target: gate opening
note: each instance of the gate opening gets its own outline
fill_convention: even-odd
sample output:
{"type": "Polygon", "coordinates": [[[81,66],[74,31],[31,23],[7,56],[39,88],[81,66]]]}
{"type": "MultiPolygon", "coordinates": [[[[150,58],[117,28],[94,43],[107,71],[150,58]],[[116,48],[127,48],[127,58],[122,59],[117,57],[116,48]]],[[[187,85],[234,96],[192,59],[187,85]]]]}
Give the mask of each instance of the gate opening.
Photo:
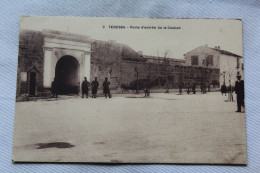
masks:
{"type": "Polygon", "coordinates": [[[56,65],[55,73],[55,77],[57,81],[57,89],[59,94],[78,94],[80,90],[79,69],[79,63],[77,59],[71,56],[62,56],[64,57],[60,58],[56,65]]]}

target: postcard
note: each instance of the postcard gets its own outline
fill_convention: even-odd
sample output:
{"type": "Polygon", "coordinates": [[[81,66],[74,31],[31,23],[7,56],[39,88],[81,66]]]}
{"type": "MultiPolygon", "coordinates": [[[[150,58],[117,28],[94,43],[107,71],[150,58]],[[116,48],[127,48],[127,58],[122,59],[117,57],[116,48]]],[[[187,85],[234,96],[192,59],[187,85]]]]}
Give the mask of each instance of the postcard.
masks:
{"type": "Polygon", "coordinates": [[[15,115],[13,151],[13,162],[17,162],[126,163],[157,163],[190,164],[234,164],[247,165],[244,92],[244,77],[242,31],[242,20],[236,19],[185,19],[119,18],[57,17],[23,16],[20,21],[19,47],[15,115]]]}

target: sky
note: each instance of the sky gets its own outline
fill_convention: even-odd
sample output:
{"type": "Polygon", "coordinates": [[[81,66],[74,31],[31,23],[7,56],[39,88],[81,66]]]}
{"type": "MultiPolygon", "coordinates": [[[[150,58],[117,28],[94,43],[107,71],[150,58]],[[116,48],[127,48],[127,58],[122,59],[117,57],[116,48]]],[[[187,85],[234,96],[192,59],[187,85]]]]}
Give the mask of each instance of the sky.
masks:
{"type": "Polygon", "coordinates": [[[67,17],[39,17],[35,16],[33,17],[21,17],[20,24],[20,29],[25,29],[41,31],[45,29],[61,31],[89,36],[92,40],[102,40],[104,41],[113,40],[119,43],[123,43],[128,45],[136,51],[142,51],[144,55],[163,56],[165,51],[169,52],[168,55],[169,58],[183,59],[185,53],[200,46],[206,46],[211,47],[220,46],[221,49],[243,56],[242,39],[242,21],[238,20],[224,19],[160,19],[138,18],[107,18],[67,17]],[[111,28],[114,26],[122,27],[120,28],[111,28]],[[151,27],[155,28],[157,29],[151,29],[151,27]]]}

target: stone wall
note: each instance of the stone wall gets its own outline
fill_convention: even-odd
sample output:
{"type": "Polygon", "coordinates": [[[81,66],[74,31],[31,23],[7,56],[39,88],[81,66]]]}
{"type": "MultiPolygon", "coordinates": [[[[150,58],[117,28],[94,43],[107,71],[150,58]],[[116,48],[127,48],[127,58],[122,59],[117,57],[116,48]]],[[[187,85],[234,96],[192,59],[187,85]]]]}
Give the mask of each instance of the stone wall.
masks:
{"type": "MultiPolygon", "coordinates": [[[[191,84],[196,83],[198,87],[199,86],[202,84],[209,85],[214,85],[214,87],[218,87],[219,85],[219,69],[206,68],[200,67],[182,66],[178,66],[180,67],[174,67],[177,74],[181,75],[181,76],[184,88],[185,87],[189,84],[191,84]]],[[[174,70],[173,68],[172,70],[174,70]]]]}
{"type": "Polygon", "coordinates": [[[129,84],[135,80],[137,80],[137,72],[138,74],[138,79],[146,79],[148,74],[147,68],[148,70],[148,64],[145,62],[138,62],[128,61],[124,61],[121,63],[122,69],[121,79],[121,84],[129,85],[129,84]]]}
{"type": "Polygon", "coordinates": [[[18,63],[17,84],[17,92],[16,96],[25,95],[23,94],[28,94],[29,83],[28,78],[30,70],[34,69],[33,70],[37,69],[36,71],[37,75],[36,82],[36,92],[35,94],[37,95],[41,93],[43,89],[43,37],[42,32],[24,30],[20,32],[19,41],[19,50],[18,63]]]}
{"type": "MultiPolygon", "coordinates": [[[[137,78],[140,86],[143,82],[148,81],[148,75],[149,77],[149,81],[154,87],[161,88],[165,87],[167,81],[169,85],[169,88],[178,88],[181,83],[185,87],[189,84],[196,83],[198,87],[203,83],[206,85],[215,85],[216,88],[219,84],[219,69],[177,65],[172,65],[168,63],[159,62],[155,63],[150,61],[143,61],[143,59],[139,57],[137,53],[122,44],[100,41],[96,41],[92,43],[91,68],[91,80],[97,77],[100,84],[102,84],[105,77],[108,77],[111,83],[111,89],[114,90],[120,89],[123,86],[128,88],[136,84],[137,78]]],[[[103,87],[101,85],[100,89],[103,87]]]]}
{"type": "MultiPolygon", "coordinates": [[[[110,87],[112,89],[119,89],[119,88],[121,81],[121,63],[122,59],[121,58],[122,50],[122,46],[119,44],[111,42],[99,41],[95,41],[92,43],[91,52],[92,50],[91,57],[91,64],[90,81],[94,80],[96,76],[101,86],[106,76],[109,80],[111,84],[110,87]]],[[[100,89],[103,87],[99,87],[100,89]]]]}
{"type": "Polygon", "coordinates": [[[137,70],[138,72],[138,80],[141,82],[147,80],[149,75],[149,81],[153,87],[160,88],[166,88],[166,81],[168,82],[169,88],[178,88],[180,84],[184,87],[188,86],[188,84],[196,83],[199,87],[202,83],[208,86],[209,85],[216,85],[213,87],[219,87],[219,69],[204,68],[200,67],[182,66],[174,66],[162,64],[149,63],[143,62],[144,63],[136,62],[128,62],[124,61],[122,64],[122,78],[121,76],[122,81],[121,85],[129,86],[133,84],[133,82],[137,81],[137,70]]]}

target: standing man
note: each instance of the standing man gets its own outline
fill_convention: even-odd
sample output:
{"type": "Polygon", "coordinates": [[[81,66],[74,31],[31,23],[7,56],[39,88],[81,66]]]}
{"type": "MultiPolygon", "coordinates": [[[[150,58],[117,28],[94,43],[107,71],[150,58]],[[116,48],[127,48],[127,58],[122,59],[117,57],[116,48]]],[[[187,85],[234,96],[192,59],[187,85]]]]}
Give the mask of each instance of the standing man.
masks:
{"type": "Polygon", "coordinates": [[[144,89],[145,97],[149,97],[150,95],[150,85],[148,80],[147,82],[146,80],[144,89]]]}
{"type": "Polygon", "coordinates": [[[223,96],[223,92],[224,93],[226,97],[227,88],[225,84],[224,83],[221,87],[221,92],[223,96]]]}
{"type": "Polygon", "coordinates": [[[91,84],[92,90],[92,98],[96,98],[97,94],[97,92],[99,85],[99,81],[98,83],[97,78],[96,76],[94,82],[93,80],[91,84]]]}
{"type": "Polygon", "coordinates": [[[54,80],[51,85],[51,92],[54,99],[55,96],[56,100],[58,96],[57,91],[58,93],[57,89],[58,91],[58,86],[56,78],[54,78],[54,80]]]}
{"type": "Polygon", "coordinates": [[[82,87],[81,85],[82,89],[82,98],[84,98],[84,94],[86,94],[86,98],[88,98],[88,88],[90,85],[90,83],[88,82],[86,77],[84,77],[84,81],[82,83],[82,87]]]}
{"type": "Polygon", "coordinates": [[[189,82],[187,85],[187,94],[191,93],[190,92],[190,89],[191,87],[189,82]]]}
{"type": "Polygon", "coordinates": [[[196,92],[196,83],[193,83],[192,87],[192,91],[194,95],[196,92]]]}
{"type": "Polygon", "coordinates": [[[109,82],[107,77],[105,77],[105,81],[103,83],[103,91],[105,95],[106,99],[107,97],[111,98],[110,89],[109,88],[110,82],[109,82]]]}
{"type": "Polygon", "coordinates": [[[244,82],[245,81],[241,80],[241,76],[238,71],[237,76],[237,80],[235,84],[235,92],[237,95],[237,111],[235,112],[241,112],[241,106],[245,107],[244,106],[244,82]]]}
{"type": "Polygon", "coordinates": [[[181,96],[182,92],[182,84],[183,86],[182,82],[179,82],[179,93],[181,96]]]}

